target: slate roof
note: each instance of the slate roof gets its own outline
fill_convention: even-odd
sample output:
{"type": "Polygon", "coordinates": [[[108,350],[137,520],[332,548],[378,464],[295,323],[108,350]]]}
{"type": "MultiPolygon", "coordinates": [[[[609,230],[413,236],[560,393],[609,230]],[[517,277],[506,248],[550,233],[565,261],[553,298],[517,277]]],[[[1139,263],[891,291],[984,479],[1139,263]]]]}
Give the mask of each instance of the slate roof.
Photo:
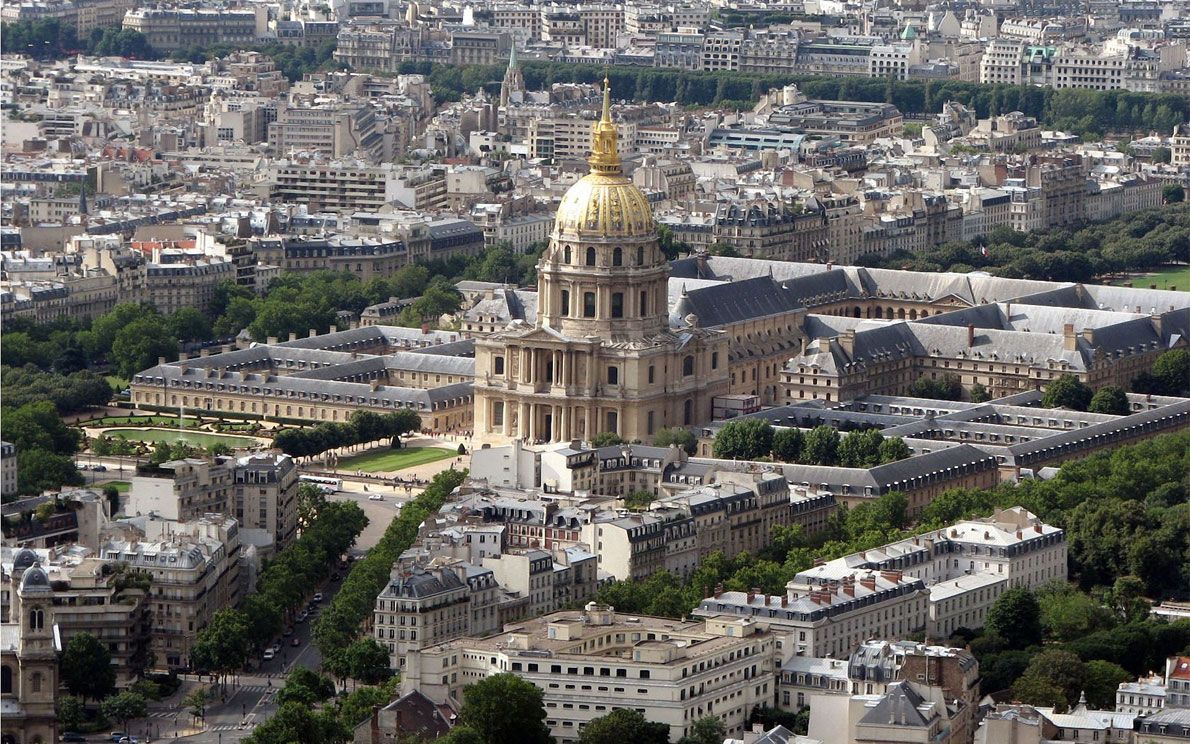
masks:
{"type": "Polygon", "coordinates": [[[698,326],[706,328],[714,328],[738,322],[790,312],[804,308],[795,295],[768,275],[736,282],[724,283],[688,290],[678,300],[671,309],[670,322],[676,326],[685,325],[685,318],[690,312],[698,316],[698,326]]]}
{"type": "Polygon", "coordinates": [[[937,714],[929,715],[923,708],[929,710],[927,702],[906,682],[898,682],[889,686],[885,694],[874,707],[870,708],[860,720],[860,725],[894,726],[916,728],[926,728],[937,714]]]}

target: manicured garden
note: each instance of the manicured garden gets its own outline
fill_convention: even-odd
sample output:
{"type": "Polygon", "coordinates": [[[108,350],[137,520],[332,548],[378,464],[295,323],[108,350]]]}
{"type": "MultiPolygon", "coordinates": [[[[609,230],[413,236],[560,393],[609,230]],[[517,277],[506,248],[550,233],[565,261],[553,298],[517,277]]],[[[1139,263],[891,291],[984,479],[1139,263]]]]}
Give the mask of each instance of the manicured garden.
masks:
{"type": "Polygon", "coordinates": [[[104,433],[110,437],[150,443],[163,442],[171,444],[182,442],[191,446],[210,447],[217,444],[223,444],[233,448],[246,448],[255,446],[257,441],[247,438],[173,429],[130,429],[109,429],[104,433]]]}
{"type": "Polygon", "coordinates": [[[1150,284],[1155,284],[1158,289],[1165,290],[1175,287],[1180,291],[1190,291],[1190,265],[1166,265],[1155,271],[1134,274],[1118,278],[1111,283],[1120,287],[1126,281],[1131,281],[1134,288],[1148,288],[1150,284]]]}
{"type": "Polygon", "coordinates": [[[89,421],[79,422],[85,427],[135,426],[155,426],[160,425],[174,427],[196,427],[201,424],[197,418],[184,418],[156,415],[144,415],[142,416],[118,416],[106,417],[89,421]]]}
{"type": "Polygon", "coordinates": [[[449,458],[458,455],[456,450],[439,447],[419,447],[415,448],[386,449],[339,459],[336,468],[341,471],[359,471],[370,473],[396,471],[449,458]]]}

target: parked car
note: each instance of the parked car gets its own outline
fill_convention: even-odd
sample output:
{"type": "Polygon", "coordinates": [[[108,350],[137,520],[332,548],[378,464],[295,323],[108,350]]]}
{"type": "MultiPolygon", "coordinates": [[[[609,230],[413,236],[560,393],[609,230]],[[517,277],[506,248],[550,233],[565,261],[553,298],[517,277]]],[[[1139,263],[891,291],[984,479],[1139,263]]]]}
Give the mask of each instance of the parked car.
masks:
{"type": "Polygon", "coordinates": [[[301,623],[305,622],[308,617],[308,612],[304,610],[296,617],[296,622],[301,623]]]}
{"type": "Polygon", "coordinates": [[[109,736],[109,740],[113,742],[119,742],[128,736],[127,732],[119,731],[112,731],[109,736]]]}
{"type": "Polygon", "coordinates": [[[263,652],[263,659],[267,661],[275,658],[275,652],[271,647],[263,652]]]}
{"type": "Polygon", "coordinates": [[[313,595],[313,601],[316,603],[321,603],[323,600],[323,594],[320,592],[318,592],[313,595]]]}
{"type": "Polygon", "coordinates": [[[291,641],[291,646],[296,647],[300,646],[301,642],[300,638],[296,637],[293,637],[291,641]]]}
{"type": "Polygon", "coordinates": [[[283,632],[283,636],[287,637],[292,636],[294,632],[293,628],[287,628],[289,627],[285,628],[283,632]]]}
{"type": "Polygon", "coordinates": [[[60,738],[60,742],[86,742],[87,740],[85,736],[77,732],[67,731],[62,734],[60,738]]]}
{"type": "Polygon", "coordinates": [[[275,641],[269,649],[275,654],[281,650],[282,645],[280,641],[275,641]]]}
{"type": "Polygon", "coordinates": [[[384,498],[382,494],[372,494],[367,498],[371,501],[384,501],[384,498]]]}

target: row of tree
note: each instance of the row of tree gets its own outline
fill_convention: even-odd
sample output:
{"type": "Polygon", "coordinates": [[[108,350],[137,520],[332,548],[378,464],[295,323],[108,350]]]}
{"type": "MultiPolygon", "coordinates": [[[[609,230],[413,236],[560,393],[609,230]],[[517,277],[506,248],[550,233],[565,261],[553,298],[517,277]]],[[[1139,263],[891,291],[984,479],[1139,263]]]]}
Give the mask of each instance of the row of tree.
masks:
{"type": "Polygon", "coordinates": [[[818,426],[805,435],[799,428],[774,428],[767,420],[759,418],[741,418],[726,423],[714,437],[713,452],[715,458],[753,460],[770,458],[782,462],[860,468],[867,468],[907,458],[912,453],[900,437],[886,437],[876,428],[850,432],[841,437],[836,429],[829,426],[818,426]]]}
{"type": "Polygon", "coordinates": [[[23,495],[35,495],[45,490],[55,490],[64,485],[81,486],[85,482],[74,462],[73,455],[78,452],[82,443],[81,432],[66,425],[52,401],[29,402],[19,407],[4,406],[0,411],[0,427],[3,431],[5,440],[17,447],[17,491],[23,495]]]}
{"type": "Polygon", "coordinates": [[[61,415],[77,412],[89,407],[106,405],[111,399],[113,392],[111,386],[104,377],[88,370],[80,370],[66,374],[43,371],[31,363],[21,367],[0,366],[0,385],[4,392],[3,406],[20,407],[31,402],[50,401],[61,415]]]}
{"type": "Polygon", "coordinates": [[[416,538],[419,524],[439,509],[453,490],[461,484],[467,471],[446,470],[436,475],[422,493],[402,507],[399,515],[388,525],[383,536],[364,558],[355,562],[331,604],[325,609],[313,630],[313,637],[327,668],[339,668],[341,658],[357,639],[361,625],[373,612],[376,597],[387,583],[392,566],[416,538]]]}
{"type": "MultiPolygon", "coordinates": [[[[907,114],[936,114],[947,101],[955,101],[972,108],[981,119],[1016,110],[1038,119],[1045,128],[1066,130],[1079,135],[1115,132],[1170,132],[1175,124],[1190,118],[1190,101],[1180,95],[1140,93],[1120,90],[1052,89],[1028,85],[985,84],[953,80],[899,81],[889,78],[846,78],[803,75],[719,71],[712,72],[618,66],[608,68],[577,64],[530,62],[521,63],[527,88],[546,89],[556,83],[600,84],[606,74],[615,98],[645,102],[672,101],[684,106],[708,106],[750,109],[765,92],[794,82],[810,99],[887,102],[907,114]]],[[[473,93],[482,87],[495,93],[505,72],[502,64],[453,66],[423,62],[402,62],[401,74],[425,73],[438,100],[458,100],[463,93],[473,93]]]]}
{"type": "Polygon", "coordinates": [[[327,579],[333,566],[354,542],[368,521],[359,506],[351,502],[324,503],[298,539],[283,550],[260,574],[255,592],[246,597],[238,608],[224,608],[215,613],[209,625],[199,631],[191,650],[191,666],[217,674],[226,674],[241,668],[260,649],[277,637],[283,627],[306,603],[312,590],[327,579]]]}
{"type": "Polygon", "coordinates": [[[250,744],[288,744],[292,742],[303,742],[307,744],[342,744],[351,740],[352,730],[372,714],[373,708],[387,705],[396,695],[397,679],[393,678],[371,685],[358,688],[346,697],[335,698],[335,684],[324,675],[299,667],[288,676],[284,685],[276,694],[274,701],[279,707],[278,711],[259,726],[244,741],[250,744]]]}
{"type": "Polygon", "coordinates": [[[80,39],[75,26],[63,23],[56,18],[2,24],[0,31],[5,39],[6,52],[25,54],[41,60],[60,59],[81,53],[102,56],[116,56],[146,60],[156,59],[158,55],[150,46],[143,34],[135,30],[112,27],[97,27],[92,29],[88,35],[80,39]]]}
{"type": "Polygon", "coordinates": [[[1057,228],[1020,233],[1007,226],[1000,226],[975,241],[957,241],[884,255],[870,254],[860,257],[858,263],[865,266],[919,271],[968,273],[978,270],[1009,278],[1027,278],[1054,281],[1086,282],[1099,277],[1128,272],[1140,272],[1162,265],[1182,261],[1190,254],[1190,211],[1178,204],[1171,204],[1157,209],[1131,213],[1106,222],[1086,225],[1078,228],[1057,228]]]}
{"type": "Polygon", "coordinates": [[[393,447],[399,446],[399,439],[402,435],[420,430],[422,420],[414,410],[404,409],[383,415],[368,411],[360,410],[354,411],[346,423],[324,422],[310,428],[290,428],[277,431],[272,446],[293,457],[313,457],[334,449],[369,443],[386,438],[390,439],[393,447]]]}

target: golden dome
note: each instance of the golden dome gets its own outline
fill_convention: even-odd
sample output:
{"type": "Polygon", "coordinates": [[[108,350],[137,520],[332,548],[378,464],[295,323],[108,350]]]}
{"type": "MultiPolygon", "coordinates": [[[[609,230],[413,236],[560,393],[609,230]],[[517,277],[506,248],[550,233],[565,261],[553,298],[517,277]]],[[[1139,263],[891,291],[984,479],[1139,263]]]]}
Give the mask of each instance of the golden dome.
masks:
{"type": "Polygon", "coordinates": [[[561,200],[555,219],[555,235],[563,239],[640,236],[655,237],[656,230],[650,205],[642,192],[622,173],[617,144],[617,130],[610,116],[610,91],[605,77],[602,118],[593,126],[592,142],[591,171],[568,190],[561,200]]]}

